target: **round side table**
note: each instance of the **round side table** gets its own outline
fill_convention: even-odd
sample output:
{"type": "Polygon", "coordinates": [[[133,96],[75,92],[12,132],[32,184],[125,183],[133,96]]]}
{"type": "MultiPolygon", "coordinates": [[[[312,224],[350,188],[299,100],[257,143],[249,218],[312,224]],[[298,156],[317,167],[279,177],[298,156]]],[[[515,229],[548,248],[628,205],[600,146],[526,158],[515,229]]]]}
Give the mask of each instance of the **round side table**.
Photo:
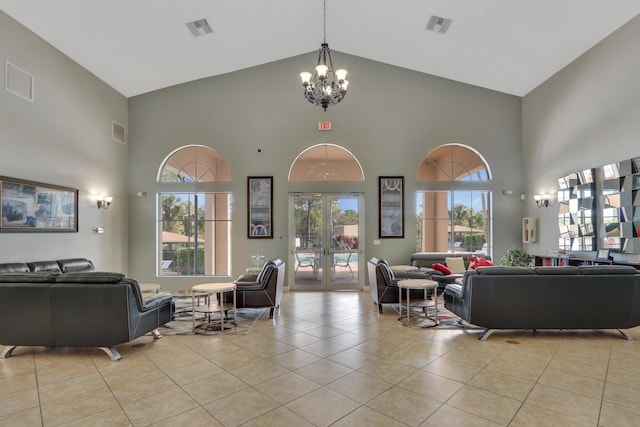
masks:
{"type": "Polygon", "coordinates": [[[437,288],[438,284],[436,281],[425,279],[407,279],[398,281],[400,309],[400,316],[398,320],[403,326],[426,328],[438,325],[437,310],[437,288]],[[433,292],[432,296],[435,306],[434,317],[428,317],[427,310],[427,290],[432,288],[433,292]],[[420,289],[424,290],[424,299],[412,304],[410,298],[410,291],[413,289],[420,289]],[[424,316],[411,316],[411,307],[423,307],[424,316]],[[406,289],[406,317],[402,317],[402,289],[406,289]]]}
{"type": "Polygon", "coordinates": [[[221,332],[235,328],[236,324],[236,283],[206,283],[193,286],[191,290],[192,298],[193,329],[196,334],[201,330],[209,332],[213,330],[221,332]],[[226,327],[224,322],[225,312],[233,308],[233,321],[226,327]],[[196,326],[196,313],[204,313],[208,323],[204,323],[196,326]],[[233,292],[233,304],[224,303],[224,292],[233,292]],[[201,305],[196,305],[196,299],[204,294],[207,294],[206,303],[201,305]],[[215,321],[211,321],[211,315],[215,312],[219,312],[220,319],[215,321]]]}

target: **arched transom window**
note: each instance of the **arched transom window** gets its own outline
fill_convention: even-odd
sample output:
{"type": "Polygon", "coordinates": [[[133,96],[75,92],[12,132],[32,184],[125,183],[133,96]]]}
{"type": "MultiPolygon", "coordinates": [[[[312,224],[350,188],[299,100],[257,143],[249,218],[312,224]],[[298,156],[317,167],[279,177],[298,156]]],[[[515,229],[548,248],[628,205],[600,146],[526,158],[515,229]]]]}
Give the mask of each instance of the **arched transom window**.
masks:
{"type": "Polygon", "coordinates": [[[200,145],[189,145],[177,149],[168,156],[161,167],[158,176],[158,182],[227,182],[231,181],[231,171],[227,161],[218,154],[214,149],[200,145]]]}
{"type": "Polygon", "coordinates": [[[361,165],[352,153],[342,147],[332,144],[325,143],[312,146],[299,154],[292,164],[289,173],[289,182],[317,181],[364,181],[364,174],[361,165]]]}
{"type": "Polygon", "coordinates": [[[484,159],[477,151],[467,146],[455,143],[440,146],[428,153],[422,161],[418,170],[417,181],[486,181],[491,179],[490,171],[484,159]]]}

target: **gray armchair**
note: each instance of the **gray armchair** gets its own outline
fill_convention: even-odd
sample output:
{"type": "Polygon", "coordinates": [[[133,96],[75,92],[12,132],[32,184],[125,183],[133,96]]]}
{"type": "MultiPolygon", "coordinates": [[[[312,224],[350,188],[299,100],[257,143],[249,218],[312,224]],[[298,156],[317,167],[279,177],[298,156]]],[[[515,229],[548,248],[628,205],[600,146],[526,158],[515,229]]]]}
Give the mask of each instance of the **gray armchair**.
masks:
{"type": "MultiPolygon", "coordinates": [[[[285,264],[281,259],[273,259],[266,262],[258,275],[243,275],[237,278],[234,282],[237,286],[236,295],[236,308],[255,308],[270,307],[270,318],[273,317],[275,309],[280,306],[284,284],[285,264]]],[[[232,294],[225,294],[225,302],[232,302],[232,294]]]]}

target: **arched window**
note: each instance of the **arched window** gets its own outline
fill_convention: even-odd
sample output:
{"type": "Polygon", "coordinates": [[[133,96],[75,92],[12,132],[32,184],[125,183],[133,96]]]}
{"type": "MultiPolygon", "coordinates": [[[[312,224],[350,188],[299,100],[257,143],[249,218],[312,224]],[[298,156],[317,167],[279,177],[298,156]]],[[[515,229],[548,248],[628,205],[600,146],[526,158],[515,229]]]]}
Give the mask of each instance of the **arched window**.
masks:
{"type": "Polygon", "coordinates": [[[164,183],[182,183],[172,185],[170,191],[158,193],[158,274],[162,276],[206,275],[229,276],[231,272],[231,207],[232,195],[228,192],[209,192],[195,191],[195,183],[231,182],[231,171],[226,160],[211,148],[199,145],[188,145],[175,150],[166,157],[158,171],[158,181],[164,183]]]}
{"type": "Polygon", "coordinates": [[[159,171],[158,178],[158,182],[231,182],[231,171],[227,161],[218,154],[215,150],[205,146],[199,145],[189,145],[177,149],[170,153],[165,160],[159,171]]]}
{"type": "Polygon", "coordinates": [[[361,165],[352,153],[342,147],[332,144],[324,143],[310,147],[299,154],[290,167],[288,180],[291,182],[318,181],[364,181],[364,174],[361,165]]]}
{"type": "Polygon", "coordinates": [[[490,255],[492,246],[491,241],[491,190],[478,188],[478,182],[488,182],[491,178],[491,170],[482,156],[473,148],[457,143],[453,143],[440,146],[428,153],[421,162],[417,174],[417,182],[449,182],[448,189],[418,191],[416,200],[418,233],[417,250],[439,252],[472,252],[490,255]]]}

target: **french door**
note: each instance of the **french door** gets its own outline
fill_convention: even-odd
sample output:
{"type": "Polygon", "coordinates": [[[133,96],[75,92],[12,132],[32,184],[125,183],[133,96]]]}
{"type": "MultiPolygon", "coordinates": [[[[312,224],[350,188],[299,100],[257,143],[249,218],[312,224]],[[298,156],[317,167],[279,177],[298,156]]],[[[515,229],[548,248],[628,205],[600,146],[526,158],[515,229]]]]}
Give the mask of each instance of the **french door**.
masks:
{"type": "Polygon", "coordinates": [[[363,218],[360,209],[363,199],[361,193],[294,193],[289,196],[290,213],[289,220],[290,231],[289,235],[293,237],[290,243],[290,259],[288,265],[294,267],[288,269],[290,273],[289,282],[292,290],[356,290],[362,288],[362,280],[360,272],[364,271],[363,260],[360,249],[364,243],[362,229],[363,218]]]}

